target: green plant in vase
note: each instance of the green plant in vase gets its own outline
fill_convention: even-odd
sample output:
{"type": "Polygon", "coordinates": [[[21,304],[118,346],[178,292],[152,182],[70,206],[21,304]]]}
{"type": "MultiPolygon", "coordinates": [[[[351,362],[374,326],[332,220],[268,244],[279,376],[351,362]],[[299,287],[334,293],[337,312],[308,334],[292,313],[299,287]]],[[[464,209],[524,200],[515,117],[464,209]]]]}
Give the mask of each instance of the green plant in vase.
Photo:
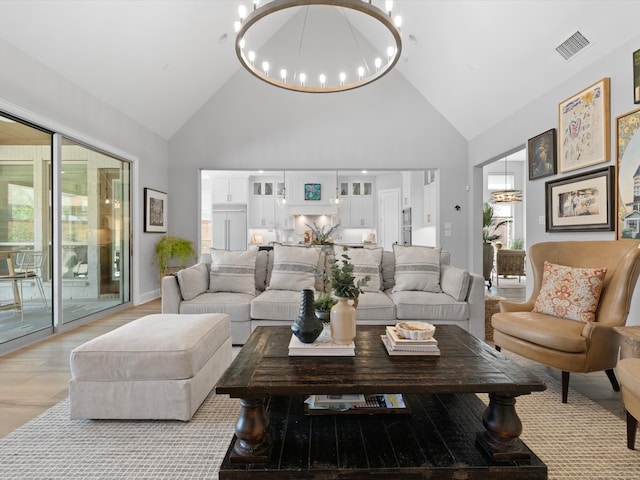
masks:
{"type": "MultiPolygon", "coordinates": [[[[329,261],[332,263],[331,272],[331,286],[334,296],[342,298],[348,298],[353,300],[354,308],[357,308],[358,297],[363,292],[362,287],[367,285],[371,277],[367,276],[357,280],[354,274],[354,267],[347,253],[340,254],[341,259],[333,259],[329,261]]],[[[346,253],[347,246],[342,248],[346,253]]]]}
{"type": "Polygon", "coordinates": [[[329,293],[325,293],[320,296],[314,301],[314,307],[316,316],[321,320],[325,322],[329,322],[331,308],[339,301],[329,293]]]}

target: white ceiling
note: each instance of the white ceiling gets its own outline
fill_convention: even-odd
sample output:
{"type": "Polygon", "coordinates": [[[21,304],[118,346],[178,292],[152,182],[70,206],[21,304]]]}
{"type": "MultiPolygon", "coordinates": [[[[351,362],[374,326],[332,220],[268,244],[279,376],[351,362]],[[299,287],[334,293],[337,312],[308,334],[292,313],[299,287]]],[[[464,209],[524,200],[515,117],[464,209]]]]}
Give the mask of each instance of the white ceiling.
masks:
{"type": "MultiPolygon", "coordinates": [[[[471,139],[608,53],[639,34],[640,0],[396,0],[394,10],[403,17],[403,53],[396,69],[467,138],[471,139]],[[566,62],[554,49],[578,29],[593,45],[566,62]],[[408,40],[411,34],[417,43],[408,40]]],[[[169,138],[240,68],[234,52],[233,27],[239,3],[251,4],[247,0],[0,0],[0,38],[11,44],[165,138],[169,138]]]]}

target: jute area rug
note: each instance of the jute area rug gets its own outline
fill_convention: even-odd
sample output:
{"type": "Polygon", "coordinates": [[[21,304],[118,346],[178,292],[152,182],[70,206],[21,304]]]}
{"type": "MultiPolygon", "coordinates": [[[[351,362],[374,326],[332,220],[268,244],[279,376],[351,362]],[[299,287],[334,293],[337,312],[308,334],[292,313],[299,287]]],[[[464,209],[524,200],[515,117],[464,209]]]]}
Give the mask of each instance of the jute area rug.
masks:
{"type": "MultiPolygon", "coordinates": [[[[69,420],[68,400],[63,401],[0,441],[0,479],[218,479],[218,469],[233,433],[234,425],[239,410],[237,400],[211,394],[190,422],[166,421],[109,421],[69,420]]],[[[566,480],[640,480],[640,452],[626,449],[626,429],[624,421],[574,390],[569,391],[569,404],[561,404],[559,382],[542,368],[527,362],[548,384],[548,391],[520,397],[517,402],[517,409],[524,427],[522,438],[549,467],[549,479],[566,480]]],[[[520,363],[526,360],[513,358],[520,363]]]]}

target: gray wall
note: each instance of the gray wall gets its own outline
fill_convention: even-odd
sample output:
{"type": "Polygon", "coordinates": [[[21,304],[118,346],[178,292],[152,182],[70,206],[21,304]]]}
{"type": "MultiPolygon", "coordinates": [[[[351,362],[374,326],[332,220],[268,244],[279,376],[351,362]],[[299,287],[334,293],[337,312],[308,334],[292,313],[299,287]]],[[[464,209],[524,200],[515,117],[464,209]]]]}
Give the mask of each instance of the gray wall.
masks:
{"type": "MultiPolygon", "coordinates": [[[[574,77],[540,97],[518,112],[469,142],[469,174],[473,179],[472,195],[474,200],[469,219],[472,234],[469,246],[472,270],[481,271],[482,262],[481,242],[482,170],[480,166],[520,145],[525,145],[528,139],[551,128],[558,128],[558,103],[605,77],[610,77],[611,81],[611,162],[595,165],[582,170],[569,172],[575,174],[615,164],[616,148],[616,117],[626,113],[639,107],[633,103],[633,83],[632,52],[640,48],[640,35],[633,40],[584,70],[574,77]]],[[[565,176],[570,174],[559,174],[555,176],[526,182],[526,242],[528,246],[541,241],[584,240],[612,240],[616,238],[615,232],[577,233],[546,233],[544,225],[539,225],[538,218],[545,215],[545,182],[565,176]]],[[[628,324],[640,324],[640,285],[635,292],[628,324]]],[[[532,278],[527,277],[528,292],[530,293],[532,278]]]]}
{"type": "Polygon", "coordinates": [[[0,109],[17,115],[33,122],[55,130],[113,153],[135,160],[134,173],[137,168],[133,193],[133,230],[136,234],[134,242],[132,298],[136,304],[159,296],[159,283],[156,268],[152,263],[153,248],[160,234],[143,234],[142,201],[142,188],[147,187],[166,192],[168,188],[168,145],[166,141],[72,83],[59,76],[46,67],[0,39],[0,109]]]}
{"type": "Polygon", "coordinates": [[[453,235],[443,240],[443,247],[451,252],[455,265],[467,265],[467,193],[465,189],[467,165],[467,141],[399,73],[393,72],[368,87],[344,93],[312,95],[286,91],[264,84],[243,70],[238,72],[169,141],[170,213],[172,231],[196,241],[198,229],[198,193],[196,189],[199,168],[236,169],[409,169],[440,168],[444,186],[440,222],[453,223],[453,235]],[[464,208],[459,212],[453,208],[460,203],[464,208]]]}

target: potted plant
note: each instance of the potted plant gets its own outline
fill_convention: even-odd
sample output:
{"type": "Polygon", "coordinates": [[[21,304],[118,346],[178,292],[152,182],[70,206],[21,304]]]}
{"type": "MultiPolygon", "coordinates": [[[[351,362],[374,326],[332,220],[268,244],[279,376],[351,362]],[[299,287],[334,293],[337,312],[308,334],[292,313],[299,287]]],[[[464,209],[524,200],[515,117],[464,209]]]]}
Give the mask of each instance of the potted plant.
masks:
{"type": "Polygon", "coordinates": [[[330,318],[330,311],[333,306],[339,302],[331,294],[327,292],[318,297],[314,302],[315,314],[318,318],[324,322],[328,322],[330,318]]]}
{"type": "Polygon", "coordinates": [[[491,272],[493,267],[494,257],[494,249],[491,243],[492,242],[501,238],[497,231],[500,227],[509,223],[509,220],[504,220],[496,221],[494,209],[489,203],[484,203],[483,214],[482,236],[483,244],[483,275],[485,280],[489,281],[489,286],[491,286],[491,272]]]}
{"type": "Polygon", "coordinates": [[[174,273],[186,266],[187,261],[196,256],[196,251],[192,241],[188,239],[171,235],[165,235],[155,244],[155,260],[160,273],[160,278],[168,274],[174,273]]]}
{"type": "MultiPolygon", "coordinates": [[[[329,260],[332,264],[331,271],[331,287],[335,296],[339,298],[347,298],[354,301],[354,308],[357,308],[357,300],[360,294],[363,293],[362,287],[367,285],[370,279],[369,275],[357,281],[353,272],[354,268],[350,261],[352,259],[345,253],[343,253],[340,260],[335,259],[329,260]]],[[[344,247],[343,250],[346,251],[348,247],[344,247]]]]}

